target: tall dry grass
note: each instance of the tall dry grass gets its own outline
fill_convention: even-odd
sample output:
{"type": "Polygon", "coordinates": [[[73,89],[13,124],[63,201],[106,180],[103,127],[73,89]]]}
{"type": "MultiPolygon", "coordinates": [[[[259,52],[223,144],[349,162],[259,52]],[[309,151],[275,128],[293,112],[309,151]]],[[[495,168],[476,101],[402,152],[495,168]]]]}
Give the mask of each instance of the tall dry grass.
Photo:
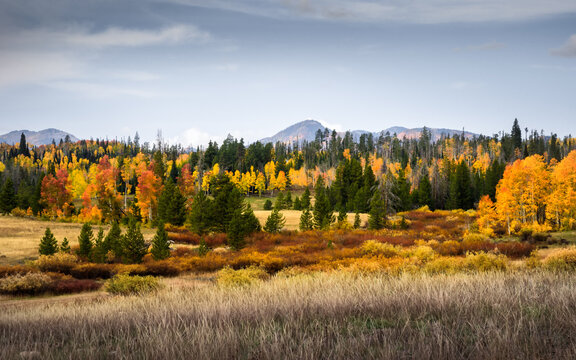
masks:
{"type": "Polygon", "coordinates": [[[0,314],[0,358],[10,359],[32,354],[45,359],[163,359],[478,359],[520,359],[537,358],[572,359],[576,357],[576,283],[571,275],[539,272],[464,274],[449,276],[405,275],[393,277],[383,275],[361,276],[355,274],[338,272],[275,277],[248,287],[221,287],[214,285],[169,286],[154,295],[100,298],[92,302],[12,306],[3,308],[0,314]]]}

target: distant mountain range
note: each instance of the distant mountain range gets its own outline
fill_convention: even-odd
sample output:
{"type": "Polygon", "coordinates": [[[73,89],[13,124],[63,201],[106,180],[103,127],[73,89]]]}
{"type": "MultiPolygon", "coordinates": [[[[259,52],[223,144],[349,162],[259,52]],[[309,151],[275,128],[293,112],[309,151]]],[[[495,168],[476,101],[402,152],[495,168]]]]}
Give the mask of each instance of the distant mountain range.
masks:
{"type": "Polygon", "coordinates": [[[66,136],[69,136],[71,142],[76,142],[80,140],[73,135],[58,129],[50,128],[39,131],[21,130],[13,131],[3,135],[0,135],[0,143],[16,144],[20,142],[21,134],[24,133],[27,143],[38,146],[43,145],[51,144],[53,140],[58,144],[61,139],[65,141],[66,136]]]}
{"type": "MultiPolygon", "coordinates": [[[[290,143],[295,141],[300,142],[305,140],[310,142],[315,140],[315,135],[318,130],[324,131],[327,128],[319,122],[314,120],[305,120],[292,125],[272,136],[259,140],[264,143],[275,142],[290,143]]],[[[411,129],[397,126],[388,128],[383,130],[384,133],[396,134],[400,140],[405,137],[409,139],[418,138],[424,128],[415,128],[411,129]]],[[[435,142],[443,136],[450,136],[462,134],[462,130],[447,129],[441,128],[426,128],[431,132],[432,138],[435,142]]],[[[362,134],[368,134],[372,133],[376,139],[380,135],[380,131],[376,132],[372,132],[364,130],[352,130],[351,133],[356,142],[362,134]]],[[[471,138],[479,135],[469,132],[464,132],[465,137],[471,138]]],[[[341,132],[338,134],[343,137],[344,133],[341,132]]]]}

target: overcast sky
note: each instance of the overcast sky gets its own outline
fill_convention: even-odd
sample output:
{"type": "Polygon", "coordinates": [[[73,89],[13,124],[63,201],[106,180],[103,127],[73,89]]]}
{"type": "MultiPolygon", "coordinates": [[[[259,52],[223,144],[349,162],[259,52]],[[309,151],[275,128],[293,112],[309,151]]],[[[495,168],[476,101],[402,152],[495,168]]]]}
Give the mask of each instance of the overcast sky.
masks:
{"type": "Polygon", "coordinates": [[[38,130],[54,126],[82,138],[118,138],[132,136],[137,130],[144,140],[153,140],[159,128],[166,139],[193,146],[230,134],[252,141],[270,135],[300,120],[317,119],[338,130],[357,129],[376,131],[392,126],[458,128],[490,135],[510,128],[515,117],[522,126],[567,135],[576,133],[576,0],[367,0],[363,1],[329,0],[0,0],[0,133],[18,129],[38,130]]]}

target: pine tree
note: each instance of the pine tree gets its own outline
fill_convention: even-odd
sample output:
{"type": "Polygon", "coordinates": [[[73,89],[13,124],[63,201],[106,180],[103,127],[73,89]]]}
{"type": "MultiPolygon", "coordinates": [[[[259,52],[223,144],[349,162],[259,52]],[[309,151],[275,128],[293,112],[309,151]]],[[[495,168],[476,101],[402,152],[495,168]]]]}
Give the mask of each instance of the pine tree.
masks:
{"type": "Polygon", "coordinates": [[[189,226],[191,231],[202,236],[210,230],[211,226],[213,207],[212,201],[205,195],[204,191],[199,191],[195,196],[191,207],[188,219],[189,226]]]}
{"type": "Polygon", "coordinates": [[[88,223],[86,223],[82,226],[80,234],[78,238],[79,246],[78,255],[87,258],[89,258],[92,250],[94,234],[91,225],[88,223]]]}
{"type": "Polygon", "coordinates": [[[59,251],[63,253],[70,253],[71,250],[68,239],[65,236],[64,238],[60,246],[60,247],[59,251]]]}
{"type": "Polygon", "coordinates": [[[279,192],[276,199],[274,206],[274,209],[277,210],[281,210],[285,208],[284,198],[284,194],[281,192],[279,192]]]}
{"type": "Polygon", "coordinates": [[[302,210],[301,202],[299,197],[297,196],[296,196],[293,202],[293,209],[296,210],[302,210]]]}
{"type": "Polygon", "coordinates": [[[171,178],[168,178],[163,189],[158,201],[158,208],[157,217],[159,221],[179,226],[183,224],[185,219],[185,206],[186,200],[178,188],[174,183],[171,178]]]}
{"type": "Polygon", "coordinates": [[[100,228],[96,237],[93,248],[91,254],[91,261],[98,263],[103,263],[106,261],[106,257],[108,249],[106,249],[106,244],[104,234],[104,229],[100,228]]]}
{"type": "Polygon", "coordinates": [[[326,189],[324,187],[324,183],[322,177],[319,177],[316,184],[315,193],[315,201],[313,210],[314,220],[314,227],[317,229],[325,230],[330,228],[331,224],[335,221],[335,219],[330,201],[326,193],[326,189]]]}
{"type": "Polygon", "coordinates": [[[124,250],[123,253],[124,257],[128,262],[133,263],[140,263],[147,252],[148,246],[145,241],[140,229],[140,225],[135,221],[131,220],[128,225],[126,233],[123,237],[124,250]]]}
{"type": "Polygon", "coordinates": [[[361,225],[360,213],[356,212],[354,220],[353,228],[355,229],[359,229],[361,225]]]}
{"type": "Polygon", "coordinates": [[[45,231],[45,233],[40,242],[39,247],[39,254],[42,255],[54,255],[58,250],[58,246],[57,241],[54,236],[49,227],[47,227],[45,231]]]}
{"type": "Polygon", "coordinates": [[[404,170],[400,170],[398,173],[398,177],[392,190],[393,193],[397,199],[395,210],[399,212],[402,211],[406,211],[411,209],[410,185],[406,179],[404,170]]]}
{"type": "Polygon", "coordinates": [[[267,219],[263,230],[269,233],[279,233],[284,226],[285,224],[285,219],[283,215],[277,210],[279,209],[274,209],[267,219]]]}
{"type": "Polygon", "coordinates": [[[25,156],[30,156],[30,154],[26,140],[25,134],[23,133],[22,132],[19,146],[19,151],[18,153],[25,156]]]}
{"type": "Polygon", "coordinates": [[[272,201],[269,199],[267,199],[264,204],[263,207],[264,210],[272,210],[273,206],[272,201]]]}
{"type": "Polygon", "coordinates": [[[376,191],[373,196],[371,202],[371,209],[369,215],[368,228],[371,230],[379,230],[385,227],[386,219],[386,208],[385,203],[381,195],[380,191],[376,191]]]}
{"type": "Polygon", "coordinates": [[[511,133],[512,141],[514,149],[522,150],[522,132],[517,119],[515,119],[513,125],[511,133]]]}
{"type": "Polygon", "coordinates": [[[156,233],[152,241],[152,245],[151,252],[152,255],[155,260],[162,260],[168,258],[170,255],[170,246],[167,233],[165,229],[164,223],[160,222],[156,233]]]}
{"type": "Polygon", "coordinates": [[[260,223],[258,219],[255,215],[253,209],[249,203],[245,203],[243,207],[242,214],[244,229],[246,234],[250,234],[261,231],[261,227],[260,223]]]}
{"type": "Polygon", "coordinates": [[[311,200],[310,199],[310,191],[308,187],[306,187],[304,192],[300,200],[301,209],[310,209],[311,200]]]}
{"type": "Polygon", "coordinates": [[[245,246],[245,239],[246,235],[244,229],[243,223],[242,214],[240,209],[236,209],[232,215],[232,218],[228,226],[227,239],[228,237],[228,244],[232,250],[237,251],[241,249],[245,246]]]}
{"type": "Polygon", "coordinates": [[[313,229],[314,227],[313,218],[311,213],[308,209],[304,209],[301,214],[300,221],[299,225],[300,231],[308,231],[313,229]]]}
{"type": "Polygon", "coordinates": [[[284,201],[284,209],[291,209],[293,206],[293,202],[292,195],[290,191],[289,191],[285,194],[284,201]]]}
{"type": "Polygon", "coordinates": [[[199,243],[198,249],[197,249],[199,257],[204,257],[210,250],[210,249],[207,245],[204,238],[202,237],[199,243]]]}
{"type": "Polygon", "coordinates": [[[427,206],[432,209],[432,201],[431,197],[432,191],[431,184],[428,175],[424,174],[421,178],[419,183],[418,192],[418,202],[420,206],[427,206]]]}
{"type": "Polygon", "coordinates": [[[15,208],[17,204],[15,191],[13,182],[11,178],[8,178],[5,182],[0,193],[0,211],[5,214],[9,213],[15,208]]]}
{"type": "Polygon", "coordinates": [[[111,250],[116,258],[121,258],[123,254],[123,240],[121,232],[120,226],[117,222],[113,222],[110,229],[108,233],[104,239],[104,247],[107,253],[111,250]]]}

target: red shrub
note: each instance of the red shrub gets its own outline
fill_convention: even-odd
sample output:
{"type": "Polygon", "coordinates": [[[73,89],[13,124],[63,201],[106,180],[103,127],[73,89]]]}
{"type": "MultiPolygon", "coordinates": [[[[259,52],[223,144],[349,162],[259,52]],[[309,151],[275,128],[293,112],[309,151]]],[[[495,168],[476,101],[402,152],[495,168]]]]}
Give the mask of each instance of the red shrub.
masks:
{"type": "Polygon", "coordinates": [[[66,294],[83,292],[88,291],[93,291],[97,290],[101,288],[102,284],[96,281],[89,279],[60,279],[62,280],[57,280],[50,284],[48,291],[49,291],[55,294],[66,294]]]}
{"type": "Polygon", "coordinates": [[[196,234],[188,232],[189,233],[181,232],[168,232],[168,239],[175,242],[175,243],[194,244],[198,244],[200,240],[200,236],[196,234]]]}
{"type": "Polygon", "coordinates": [[[167,277],[171,277],[176,276],[180,274],[180,270],[177,266],[170,262],[166,261],[150,261],[152,262],[147,262],[143,264],[147,270],[141,275],[163,276],[167,277]]]}
{"type": "Polygon", "coordinates": [[[534,246],[532,244],[524,242],[517,242],[512,241],[508,242],[504,242],[496,244],[496,249],[501,253],[509,257],[518,258],[530,256],[531,252],[534,250],[534,246]]]}
{"type": "Polygon", "coordinates": [[[74,277],[78,279],[108,279],[115,275],[115,266],[111,264],[105,264],[87,263],[85,264],[77,265],[71,269],[70,274],[74,277]]]}

